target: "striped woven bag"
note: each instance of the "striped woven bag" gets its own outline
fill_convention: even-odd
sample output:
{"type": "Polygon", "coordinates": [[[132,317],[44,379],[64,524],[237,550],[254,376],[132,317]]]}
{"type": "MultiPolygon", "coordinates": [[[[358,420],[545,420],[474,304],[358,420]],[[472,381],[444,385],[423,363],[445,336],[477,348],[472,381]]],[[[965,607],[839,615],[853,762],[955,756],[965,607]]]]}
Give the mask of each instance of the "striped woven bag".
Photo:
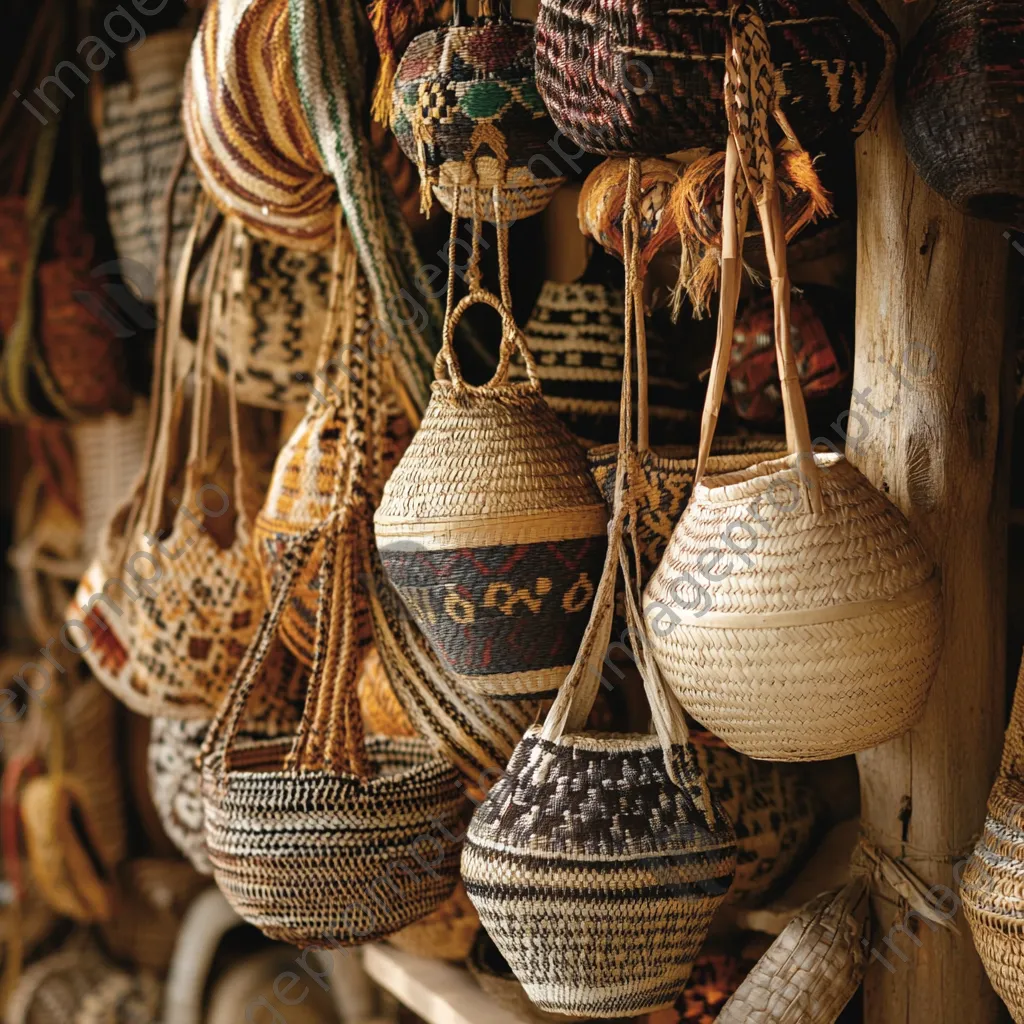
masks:
{"type": "MultiPolygon", "coordinates": [[[[592,1017],[630,1017],[672,1005],[684,987],[716,911],[730,887],[736,863],[736,836],[720,804],[712,797],[689,742],[684,715],[663,684],[650,655],[638,609],[639,594],[624,536],[626,505],[624,465],[630,451],[632,330],[638,310],[636,280],[626,281],[627,332],[620,426],[620,457],[607,556],[591,618],[576,661],[543,725],[529,729],[503,775],[473,816],[462,859],[463,879],[482,923],[534,1003],[542,1010],[592,1017]],[[615,584],[620,566],[627,577],[627,613],[635,656],[652,711],[654,735],[604,735],[581,732],[599,689],[611,631],[615,584]]],[[[631,183],[638,189],[639,170],[634,163],[631,183]]],[[[635,244],[627,221],[627,242],[635,244]]]]}
{"type": "MultiPolygon", "coordinates": [[[[203,792],[208,851],[218,885],[239,914],[271,937],[305,946],[331,939],[350,946],[386,936],[432,912],[451,892],[458,878],[458,825],[462,801],[456,769],[435,754],[425,739],[364,736],[356,683],[368,613],[359,576],[360,554],[369,543],[370,495],[366,486],[375,440],[369,414],[370,378],[381,371],[371,345],[351,358],[342,386],[345,397],[345,456],[330,516],[293,543],[283,556],[283,576],[257,637],[207,738],[203,752],[203,792]],[[242,742],[237,737],[249,697],[258,683],[299,568],[324,538],[315,655],[302,721],[295,735],[282,741],[242,742]]],[[[342,351],[353,349],[351,321],[342,341],[342,351]]]]}
{"type": "Polygon", "coordinates": [[[668,682],[691,715],[741,753],[772,760],[825,760],[865,749],[904,733],[921,715],[941,651],[941,607],[934,566],[901,513],[840,455],[814,453],[790,339],[788,278],[779,191],[774,186],[774,160],[767,132],[775,82],[761,20],[752,14],[734,18],[732,51],[739,57],[728,65],[731,130],[727,160],[724,238],[718,338],[705,405],[694,493],[643,596],[655,655],[668,682]],[[776,342],[790,454],[737,472],[704,478],[726,379],[740,277],[740,248],[747,203],[736,212],[736,178],[742,172],[759,213],[769,255],[776,310],[776,342]]]}
{"type": "Polygon", "coordinates": [[[201,181],[221,209],[238,217],[252,234],[295,250],[318,251],[331,247],[339,201],[374,300],[378,327],[410,406],[422,410],[427,403],[433,354],[439,346],[440,307],[427,290],[416,286],[419,259],[408,227],[363,124],[369,102],[364,70],[372,39],[362,6],[351,0],[213,0],[208,5],[193,48],[184,95],[184,128],[201,181]]]}

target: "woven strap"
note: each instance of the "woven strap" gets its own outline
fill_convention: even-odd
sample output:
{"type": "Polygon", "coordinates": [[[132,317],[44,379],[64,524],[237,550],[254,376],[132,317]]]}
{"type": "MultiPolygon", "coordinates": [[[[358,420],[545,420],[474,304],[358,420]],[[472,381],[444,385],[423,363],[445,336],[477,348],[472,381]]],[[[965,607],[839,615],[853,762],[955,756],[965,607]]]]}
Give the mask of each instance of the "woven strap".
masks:
{"type": "Polygon", "coordinates": [[[738,178],[740,174],[759,213],[771,277],[775,314],[775,341],[789,450],[797,455],[804,505],[812,511],[821,512],[821,498],[806,412],[790,336],[790,283],[786,261],[786,242],[773,152],[769,136],[769,117],[779,110],[773,71],[764,24],[753,9],[745,7],[732,11],[724,90],[730,134],[727,145],[722,230],[722,283],[715,354],[705,402],[694,485],[700,482],[706,470],[725,388],[742,273],[742,240],[745,233],[747,202],[738,196],[738,178]]]}
{"type": "Polygon", "coordinates": [[[415,287],[420,257],[391,187],[384,177],[377,152],[370,144],[362,124],[366,105],[364,73],[369,36],[362,7],[354,0],[288,0],[294,68],[302,104],[326,170],[334,177],[347,224],[370,286],[387,347],[399,379],[419,412],[426,408],[434,356],[439,347],[440,305],[415,287]]]}

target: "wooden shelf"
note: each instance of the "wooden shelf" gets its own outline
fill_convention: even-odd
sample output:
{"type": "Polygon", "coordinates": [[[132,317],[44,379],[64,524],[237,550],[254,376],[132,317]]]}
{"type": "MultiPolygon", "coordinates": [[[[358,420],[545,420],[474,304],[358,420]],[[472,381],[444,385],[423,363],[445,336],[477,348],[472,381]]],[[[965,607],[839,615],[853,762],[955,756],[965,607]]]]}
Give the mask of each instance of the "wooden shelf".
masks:
{"type": "Polygon", "coordinates": [[[494,1004],[480,988],[465,969],[437,960],[428,959],[402,952],[386,945],[375,945],[364,948],[363,959],[365,970],[374,981],[429,1024],[534,1024],[528,1020],[494,1004]]]}

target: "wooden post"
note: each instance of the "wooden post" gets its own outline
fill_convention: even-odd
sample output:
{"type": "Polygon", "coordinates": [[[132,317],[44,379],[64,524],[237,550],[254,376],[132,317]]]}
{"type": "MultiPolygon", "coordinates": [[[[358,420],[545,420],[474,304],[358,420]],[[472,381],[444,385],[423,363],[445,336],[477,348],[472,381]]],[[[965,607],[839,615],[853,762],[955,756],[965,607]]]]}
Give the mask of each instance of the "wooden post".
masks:
{"type": "MultiPolygon", "coordinates": [[[[922,723],[903,738],[859,755],[863,829],[870,840],[892,856],[902,859],[927,885],[957,889],[958,864],[969,851],[984,819],[986,799],[998,765],[1005,719],[1005,607],[1008,471],[1006,427],[1012,410],[1012,387],[1005,371],[1007,243],[999,227],[961,216],[919,180],[907,158],[891,96],[873,126],[857,141],[858,225],[856,353],[847,449],[850,459],[907,514],[940,568],[945,614],[945,648],[922,723]]],[[[986,978],[959,905],[948,901],[959,936],[912,920],[884,892],[875,897],[877,930],[865,988],[864,1020],[870,1024],[988,1024],[1002,1019],[1000,1005],[986,978]]],[[[901,0],[885,0],[896,23],[903,17],[901,0]]]]}

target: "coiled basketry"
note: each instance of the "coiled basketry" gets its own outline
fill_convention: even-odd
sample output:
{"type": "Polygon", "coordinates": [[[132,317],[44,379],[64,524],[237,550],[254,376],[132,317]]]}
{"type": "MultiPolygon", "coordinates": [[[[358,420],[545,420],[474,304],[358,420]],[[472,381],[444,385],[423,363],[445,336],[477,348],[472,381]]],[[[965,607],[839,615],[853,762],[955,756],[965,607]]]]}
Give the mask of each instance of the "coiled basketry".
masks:
{"type": "Polygon", "coordinates": [[[374,521],[378,548],[387,576],[441,659],[463,685],[482,693],[500,696],[538,695],[556,690],[566,676],[587,621],[605,548],[606,509],[588,473],[583,450],[543,399],[529,351],[510,314],[496,297],[479,291],[461,300],[448,322],[432,398],[419,429],[385,487],[374,521]],[[504,325],[499,366],[491,382],[477,387],[464,382],[451,346],[453,328],[463,310],[474,301],[484,301],[500,311],[504,325]],[[518,346],[527,366],[528,382],[507,382],[512,345],[518,346]]]}
{"type": "MultiPolygon", "coordinates": [[[[710,0],[681,8],[670,0],[606,3],[596,7],[587,0],[542,0],[537,25],[537,86],[556,126],[584,151],[607,155],[658,155],[701,147],[720,148],[727,129],[722,84],[731,8],[724,0],[710,0]]],[[[866,126],[890,83],[897,55],[896,30],[874,0],[847,3],[834,0],[759,0],[755,8],[768,26],[768,40],[778,69],[785,110],[801,138],[808,142],[834,127],[859,132],[866,126]]]]}
{"type": "Polygon", "coordinates": [[[940,0],[915,36],[901,64],[898,88],[900,121],[909,154],[915,166],[928,185],[966,213],[1024,228],[1024,47],[1020,46],[1024,20],[1020,5],[1009,0],[940,0]]]}
{"type": "MultiPolygon", "coordinates": [[[[643,597],[652,646],[663,673],[688,712],[729,745],[751,756],[775,760],[827,759],[867,748],[905,732],[921,715],[941,649],[941,606],[933,565],[900,512],[839,454],[814,455],[790,341],[788,280],[778,191],[773,188],[769,141],[736,133],[729,140],[719,335],[706,404],[694,494],[643,597]],[[776,344],[791,455],[729,474],[703,479],[727,371],[739,277],[738,241],[743,228],[734,221],[735,176],[740,172],[740,148],[770,170],[760,181],[749,163],[744,168],[761,220],[770,260],[776,308],[776,344]]],[[[743,36],[759,29],[748,23],[743,36]]]]}
{"type": "Polygon", "coordinates": [[[993,986],[1008,1007],[1017,1024],[1024,1020],[1024,687],[1021,682],[1023,671],[1019,677],[999,776],[990,794],[984,830],[962,875],[960,894],[974,941],[993,986]]]}
{"type": "Polygon", "coordinates": [[[430,188],[448,211],[478,212],[485,219],[506,224],[541,211],[565,179],[565,171],[552,160],[549,144],[556,133],[538,93],[534,76],[535,33],[532,22],[512,19],[508,0],[497,0],[497,10],[472,20],[466,14],[464,0],[456,0],[452,24],[417,35],[407,48],[395,75],[391,126],[404,152],[418,167],[424,192],[423,209],[430,209],[430,188]]]}

